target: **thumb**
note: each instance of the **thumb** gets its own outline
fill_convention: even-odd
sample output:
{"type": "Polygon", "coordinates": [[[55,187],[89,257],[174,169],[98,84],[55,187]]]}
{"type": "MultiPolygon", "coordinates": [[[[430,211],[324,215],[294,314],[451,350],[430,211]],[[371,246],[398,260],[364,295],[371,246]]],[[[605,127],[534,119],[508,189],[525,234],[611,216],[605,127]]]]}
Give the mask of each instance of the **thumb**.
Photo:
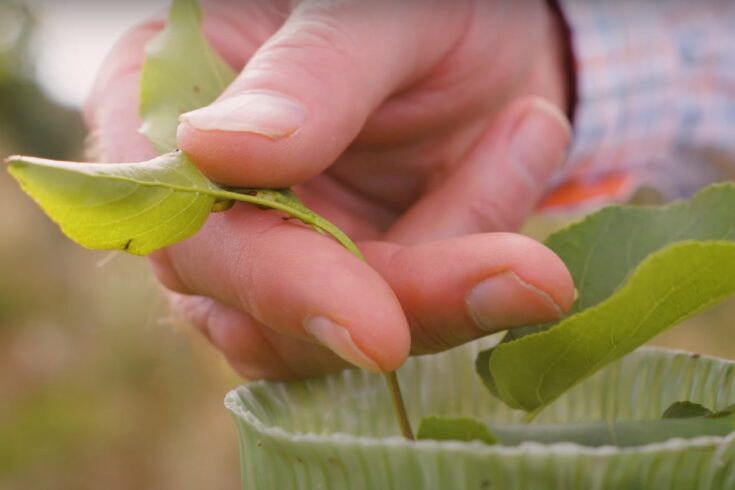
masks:
{"type": "Polygon", "coordinates": [[[518,100],[505,109],[480,137],[464,161],[441,185],[424,196],[411,207],[389,230],[387,239],[401,243],[411,244],[469,234],[500,231],[517,231],[542,197],[565,161],[571,137],[570,123],[560,110],[542,98],[530,97],[518,100]]]}
{"type": "Polygon", "coordinates": [[[449,35],[434,43],[426,41],[426,33],[437,29],[440,19],[442,29],[454,23],[457,38],[461,31],[460,15],[443,6],[446,2],[438,0],[429,8],[420,1],[394,2],[363,2],[356,0],[305,0],[298,5],[278,32],[257,51],[237,78],[219,99],[211,105],[182,115],[178,133],[179,146],[191,156],[204,173],[216,181],[235,186],[284,187],[301,182],[320,173],[340,155],[359,133],[367,118],[386,97],[418,76],[439,60],[452,45],[451,28],[449,35]]]}

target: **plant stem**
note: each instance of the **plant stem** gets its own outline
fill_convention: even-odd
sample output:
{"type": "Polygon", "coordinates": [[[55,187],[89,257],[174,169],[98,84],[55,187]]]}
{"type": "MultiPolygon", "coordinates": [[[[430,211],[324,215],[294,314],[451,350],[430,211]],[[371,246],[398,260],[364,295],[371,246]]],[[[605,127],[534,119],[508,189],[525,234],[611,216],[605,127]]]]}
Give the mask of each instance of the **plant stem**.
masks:
{"type": "MultiPolygon", "coordinates": [[[[336,226],[304,205],[295,193],[288,189],[275,190],[269,189],[226,189],[213,185],[212,190],[215,197],[220,200],[232,199],[244,201],[261,206],[279,210],[326,234],[330,235],[355,256],[359,259],[365,261],[364,257],[354,242],[336,226]]],[[[402,433],[408,440],[415,440],[402,396],[398,379],[395,370],[384,374],[389,390],[395,414],[402,433]]],[[[220,204],[224,209],[227,204],[220,204]]]]}
{"type": "Polygon", "coordinates": [[[397,420],[404,437],[409,440],[415,440],[415,439],[404,403],[397,375],[395,371],[390,371],[392,372],[385,373],[384,376],[388,386],[397,420]]]}

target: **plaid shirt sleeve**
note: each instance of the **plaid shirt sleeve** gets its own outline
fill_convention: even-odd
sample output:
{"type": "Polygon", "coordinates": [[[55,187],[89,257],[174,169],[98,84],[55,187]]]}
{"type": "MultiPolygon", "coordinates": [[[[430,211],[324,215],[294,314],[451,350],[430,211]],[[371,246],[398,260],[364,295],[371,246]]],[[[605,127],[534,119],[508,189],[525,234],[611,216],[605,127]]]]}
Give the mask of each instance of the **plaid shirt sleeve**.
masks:
{"type": "Polygon", "coordinates": [[[570,28],[575,61],[577,97],[574,120],[575,134],[565,174],[541,204],[541,209],[556,210],[594,206],[605,202],[626,200],[640,186],[654,187],[665,199],[685,197],[709,182],[735,178],[735,0],[618,0],[560,0],[561,8],[570,28]]]}

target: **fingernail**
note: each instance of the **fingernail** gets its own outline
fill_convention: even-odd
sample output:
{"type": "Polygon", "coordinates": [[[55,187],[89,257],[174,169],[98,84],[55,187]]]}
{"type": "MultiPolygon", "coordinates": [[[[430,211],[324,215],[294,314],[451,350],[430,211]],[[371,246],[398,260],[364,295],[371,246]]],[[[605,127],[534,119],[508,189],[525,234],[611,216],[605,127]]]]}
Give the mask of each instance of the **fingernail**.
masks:
{"type": "Polygon", "coordinates": [[[493,332],[513,327],[537,324],[558,319],[563,316],[562,310],[548,293],[524,281],[514,272],[508,271],[496,275],[482,281],[471,290],[466,298],[469,312],[478,328],[485,331],[493,332]]]}
{"type": "Polygon", "coordinates": [[[570,124],[561,111],[549,102],[542,99],[534,99],[531,107],[518,123],[512,134],[509,149],[510,160],[522,170],[528,173],[530,178],[536,181],[548,179],[549,172],[562,166],[566,160],[568,147],[572,132],[570,124]]]}
{"type": "Polygon", "coordinates": [[[291,98],[275,92],[263,90],[254,90],[221,100],[206,107],[182,114],[179,118],[180,122],[186,123],[199,130],[208,131],[214,130],[234,132],[246,132],[258,134],[276,140],[292,135],[302,127],[306,118],[306,110],[299,102],[291,98]]]}
{"type": "Polygon", "coordinates": [[[347,329],[322,316],[314,316],[307,318],[304,322],[304,327],[306,331],[341,358],[357,366],[373,372],[382,372],[379,365],[357,347],[347,329]]]}

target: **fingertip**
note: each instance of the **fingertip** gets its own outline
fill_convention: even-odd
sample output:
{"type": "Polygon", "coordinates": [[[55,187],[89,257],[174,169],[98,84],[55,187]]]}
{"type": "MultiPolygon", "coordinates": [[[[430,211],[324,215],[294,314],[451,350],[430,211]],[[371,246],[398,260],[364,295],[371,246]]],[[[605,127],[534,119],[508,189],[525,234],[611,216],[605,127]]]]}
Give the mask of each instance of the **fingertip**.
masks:
{"type": "Polygon", "coordinates": [[[342,326],[323,316],[311,316],[304,320],[304,329],[320,343],[329,349],[343,359],[354,365],[373,372],[381,372],[383,369],[377,360],[368,354],[356,344],[349,330],[342,326]]]}
{"type": "Polygon", "coordinates": [[[179,147],[190,156],[199,169],[212,181],[235,187],[249,187],[282,188],[289,187],[307,180],[317,174],[322,168],[313,166],[306,161],[309,156],[298,150],[298,143],[289,137],[276,141],[264,136],[250,132],[234,132],[218,130],[202,130],[193,126],[185,117],[177,128],[177,139],[179,147]]]}
{"type": "Polygon", "coordinates": [[[391,329],[387,329],[383,336],[372,336],[369,331],[358,336],[354,336],[356,345],[362,348],[367,355],[374,359],[379,367],[381,372],[391,372],[396,370],[402,366],[410,354],[411,350],[411,338],[409,325],[402,312],[399,320],[395,322],[395,328],[391,329]]]}
{"type": "MultiPolygon", "coordinates": [[[[342,279],[326,279],[317,285],[330,299],[313,299],[313,313],[306,316],[303,321],[303,329],[312,338],[352,365],[374,372],[390,372],[400,367],[409,355],[411,348],[411,338],[408,322],[398,299],[383,278],[363,261],[341,268],[337,275],[342,279]]],[[[310,290],[313,286],[303,285],[310,290]]]]}
{"type": "Polygon", "coordinates": [[[566,313],[574,303],[576,293],[573,279],[566,265],[556,253],[544,244],[530,237],[516,233],[498,232],[490,235],[495,242],[496,252],[508,266],[504,270],[512,271],[522,282],[535,289],[552,301],[561,314],[566,313]]]}
{"type": "Polygon", "coordinates": [[[529,98],[527,102],[532,108],[545,114],[557,122],[564,133],[565,133],[569,139],[574,131],[568,118],[559,107],[543,97],[534,96],[529,98]]]}
{"type": "Polygon", "coordinates": [[[574,300],[574,288],[571,275],[559,257],[542,244],[528,237],[510,233],[488,233],[465,236],[417,245],[402,246],[379,242],[361,244],[361,248],[370,262],[383,276],[399,299],[411,326],[414,354],[442,351],[496,331],[517,326],[542,323],[559,319],[571,306],[574,300]]]}
{"type": "MultiPolygon", "coordinates": [[[[555,176],[565,163],[572,134],[571,126],[565,115],[551,103],[540,97],[530,97],[519,102],[521,117],[509,118],[513,122],[508,144],[507,155],[509,169],[513,170],[516,177],[528,179],[528,187],[537,199],[547,189],[550,180],[555,176]]],[[[507,178],[513,178],[513,173],[507,178]]]]}
{"type": "Polygon", "coordinates": [[[566,313],[572,306],[575,300],[576,292],[574,281],[570,272],[560,257],[552,250],[542,243],[524,235],[508,233],[503,233],[509,241],[509,245],[520,250],[523,258],[515,261],[514,269],[520,277],[549,296],[554,302],[562,313],[566,313]]]}
{"type": "Polygon", "coordinates": [[[493,333],[502,330],[519,326],[532,325],[560,319],[563,315],[563,309],[548,291],[525,280],[513,271],[509,270],[496,274],[484,279],[470,290],[466,297],[466,302],[469,314],[478,328],[486,332],[493,333]]]}

